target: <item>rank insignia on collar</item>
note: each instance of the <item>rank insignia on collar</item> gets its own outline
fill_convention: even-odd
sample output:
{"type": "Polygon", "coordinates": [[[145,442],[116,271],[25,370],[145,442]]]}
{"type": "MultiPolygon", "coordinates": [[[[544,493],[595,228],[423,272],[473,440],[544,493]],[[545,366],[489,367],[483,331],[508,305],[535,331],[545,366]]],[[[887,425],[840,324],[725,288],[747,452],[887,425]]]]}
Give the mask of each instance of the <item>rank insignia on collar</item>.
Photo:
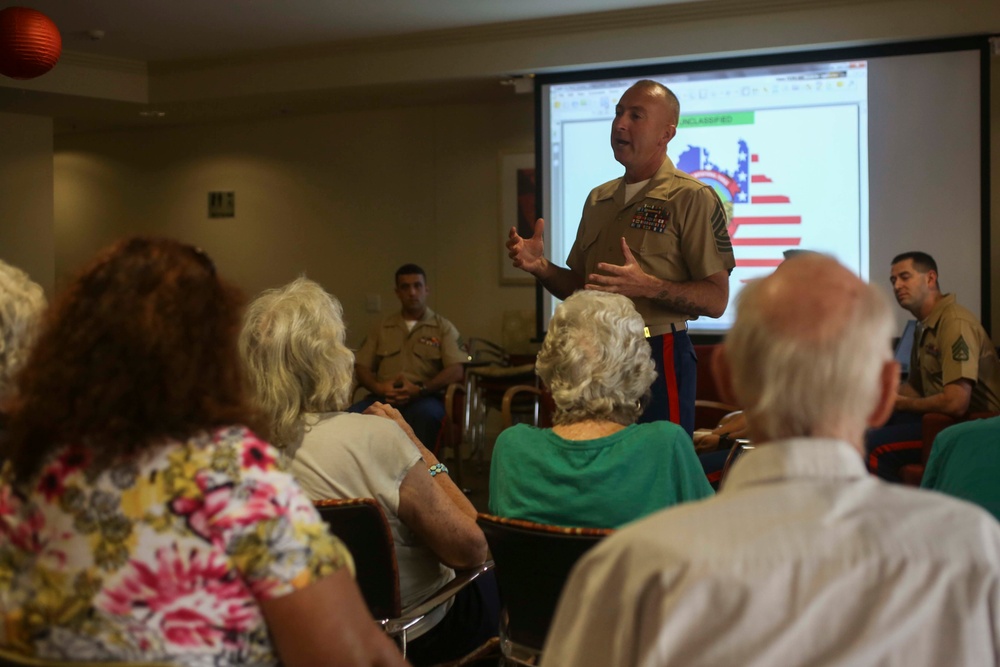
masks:
{"type": "Polygon", "coordinates": [[[661,206],[647,204],[643,204],[636,209],[631,221],[630,226],[636,229],[641,229],[658,233],[664,233],[670,218],[670,213],[661,206]]]}

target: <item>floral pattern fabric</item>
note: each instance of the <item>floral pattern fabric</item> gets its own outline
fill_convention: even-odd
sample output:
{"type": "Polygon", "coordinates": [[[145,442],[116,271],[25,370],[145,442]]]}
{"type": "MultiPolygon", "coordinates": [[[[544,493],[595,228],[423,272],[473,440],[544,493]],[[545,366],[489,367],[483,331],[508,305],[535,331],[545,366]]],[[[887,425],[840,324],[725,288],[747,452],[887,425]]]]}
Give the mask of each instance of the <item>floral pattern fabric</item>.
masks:
{"type": "Polygon", "coordinates": [[[258,603],[288,594],[342,567],[354,565],[342,542],[331,536],[307,497],[278,463],[278,452],[243,427],[231,427],[158,447],[138,461],[123,462],[95,473],[87,450],[68,446],[49,462],[27,490],[15,485],[6,466],[0,479],[0,644],[44,657],[81,661],[114,660],[171,661],[193,666],[278,664],[258,603]]]}

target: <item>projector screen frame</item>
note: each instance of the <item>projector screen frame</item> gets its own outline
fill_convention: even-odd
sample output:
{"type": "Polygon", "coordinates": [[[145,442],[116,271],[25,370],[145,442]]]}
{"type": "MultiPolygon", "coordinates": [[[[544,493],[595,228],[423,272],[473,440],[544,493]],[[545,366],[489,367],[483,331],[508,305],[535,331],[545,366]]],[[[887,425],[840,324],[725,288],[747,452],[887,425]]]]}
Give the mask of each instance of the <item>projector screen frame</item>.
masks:
{"type": "MultiPolygon", "coordinates": [[[[593,67],[537,74],[534,110],[536,194],[536,217],[541,217],[545,206],[548,172],[543,169],[543,105],[542,86],[586,81],[594,79],[633,78],[737,69],[743,69],[834,61],[842,61],[963,51],[979,51],[980,193],[980,318],[987,333],[991,333],[990,180],[990,38],[990,34],[975,35],[928,40],[882,43],[845,47],[790,50],[743,56],[727,56],[603,67],[593,67]]],[[[539,342],[544,338],[544,316],[545,300],[544,289],[537,280],[535,286],[536,337],[539,342]]],[[[725,334],[691,334],[695,343],[719,342],[725,334]]]]}

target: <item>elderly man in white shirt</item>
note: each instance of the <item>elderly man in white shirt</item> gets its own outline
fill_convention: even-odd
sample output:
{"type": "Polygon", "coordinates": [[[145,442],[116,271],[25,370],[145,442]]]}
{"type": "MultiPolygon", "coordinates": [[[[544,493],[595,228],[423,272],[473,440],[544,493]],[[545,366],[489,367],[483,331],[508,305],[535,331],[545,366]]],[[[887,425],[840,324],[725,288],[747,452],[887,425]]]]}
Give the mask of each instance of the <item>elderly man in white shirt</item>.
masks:
{"type": "Polygon", "coordinates": [[[867,473],[862,458],[864,429],[882,424],[894,407],[899,372],[890,354],[891,316],[885,297],[828,256],[810,255],[788,260],[772,276],[748,285],[741,294],[736,322],[713,369],[735,403],[745,406],[752,437],[760,445],[736,464],[717,497],[665,510],[628,526],[591,551],[576,567],[566,587],[543,654],[543,665],[552,667],[705,666],[975,666],[1000,664],[1000,523],[973,505],[932,493],[885,483],[867,473]]]}

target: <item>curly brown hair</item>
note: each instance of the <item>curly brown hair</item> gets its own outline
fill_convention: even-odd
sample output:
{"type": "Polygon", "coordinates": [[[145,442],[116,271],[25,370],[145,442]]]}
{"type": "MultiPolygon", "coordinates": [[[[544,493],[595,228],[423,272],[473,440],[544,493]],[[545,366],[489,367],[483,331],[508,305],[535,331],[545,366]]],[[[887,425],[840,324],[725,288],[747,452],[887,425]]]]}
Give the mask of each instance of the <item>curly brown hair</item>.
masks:
{"type": "Polygon", "coordinates": [[[243,300],[239,292],[217,277],[214,264],[202,250],[171,239],[136,237],[119,241],[101,253],[76,278],[52,306],[32,354],[17,379],[18,394],[10,406],[2,452],[23,482],[36,475],[52,452],[68,444],[80,444],[90,449],[98,466],[108,465],[118,457],[134,455],[166,439],[185,439],[207,428],[232,424],[252,425],[256,420],[245,395],[245,384],[237,347],[243,300]]]}

